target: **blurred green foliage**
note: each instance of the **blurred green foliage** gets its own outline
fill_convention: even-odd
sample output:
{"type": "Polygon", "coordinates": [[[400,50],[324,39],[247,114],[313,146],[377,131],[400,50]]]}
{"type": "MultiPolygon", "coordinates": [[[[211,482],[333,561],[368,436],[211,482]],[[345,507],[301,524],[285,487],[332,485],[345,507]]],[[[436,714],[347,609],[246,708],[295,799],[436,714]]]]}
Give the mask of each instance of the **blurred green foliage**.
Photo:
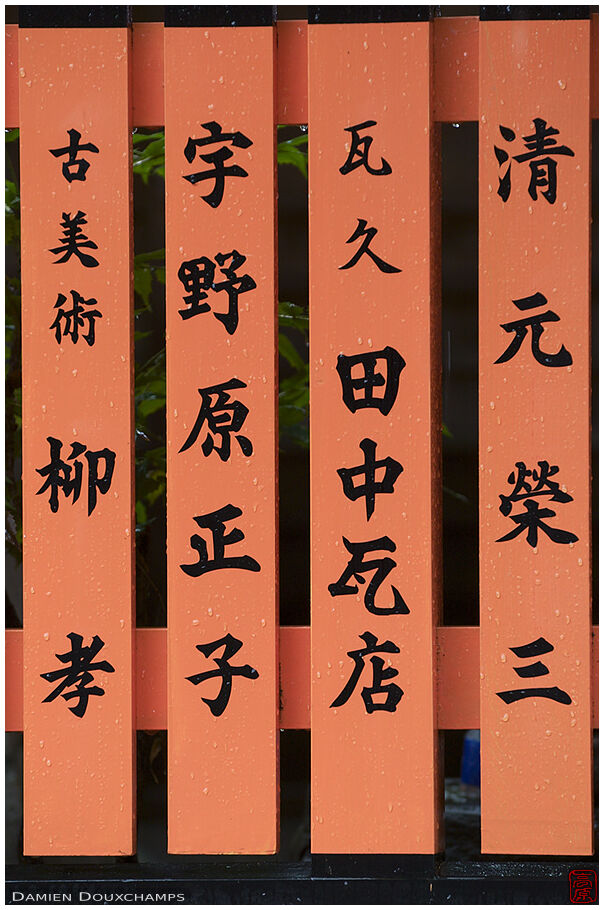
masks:
{"type": "MultiPolygon", "coordinates": [[[[155,414],[166,410],[165,349],[164,344],[143,362],[138,361],[142,343],[153,333],[141,329],[159,299],[165,304],[165,248],[137,253],[134,258],[135,372],[135,418],[136,434],[135,457],[137,534],[144,532],[153,519],[154,505],[165,497],[166,467],[165,432],[158,432],[155,414]]],[[[5,363],[6,397],[6,536],[9,551],[19,563],[22,557],[21,496],[21,458],[20,279],[19,275],[20,205],[18,180],[7,149],[7,177],[5,187],[5,241],[7,249],[5,363]]],[[[283,366],[279,394],[280,444],[308,445],[308,309],[289,302],[280,302],[278,308],[279,330],[279,350],[283,366]]],[[[147,187],[152,177],[165,178],[165,144],[163,131],[151,132],[133,131],[133,178],[147,187]]],[[[279,141],[277,147],[277,164],[293,166],[307,179],[307,135],[303,134],[287,140],[279,141]]],[[[19,130],[9,130],[4,134],[7,146],[16,142],[19,130]]],[[[150,576],[143,565],[137,549],[137,567],[150,576]]]]}

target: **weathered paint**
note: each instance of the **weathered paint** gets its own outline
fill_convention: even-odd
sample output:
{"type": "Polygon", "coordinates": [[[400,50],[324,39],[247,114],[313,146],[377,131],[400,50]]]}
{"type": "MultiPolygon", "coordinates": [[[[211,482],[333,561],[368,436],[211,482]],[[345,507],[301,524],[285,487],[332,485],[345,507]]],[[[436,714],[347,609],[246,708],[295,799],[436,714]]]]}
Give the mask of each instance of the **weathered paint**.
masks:
{"type": "Polygon", "coordinates": [[[30,855],[113,855],[134,852],[134,728],[132,675],[133,639],[133,480],[131,241],[129,61],[130,35],[127,29],[35,29],[19,30],[22,256],[24,632],[24,853],[30,855]],[[88,516],[86,456],[81,495],[75,504],[60,489],[58,512],[50,511],[49,491],[37,496],[45,480],[37,471],[50,463],[49,436],[63,441],[62,458],[66,461],[76,440],[96,452],[106,447],[117,454],[111,486],[88,516]],[[63,667],[55,655],[70,651],[70,633],[82,635],[84,648],[98,635],[104,644],[96,659],[109,661],[115,673],[95,672],[93,684],[105,689],[104,696],[91,696],[82,718],[69,711],[75,701],[44,701],[56,686],[40,676],[63,667]],[[59,292],[70,305],[72,289],[99,302],[95,344],[63,337],[59,345],[52,329],[59,292]],[[59,265],[51,249],[60,246],[62,212],[74,214],[85,212],[84,232],[97,246],[98,267],[84,267],[76,256],[59,265]],[[98,147],[99,153],[79,153],[91,162],[85,181],[67,181],[62,173],[63,158],[53,157],[49,150],[67,146],[71,128],[98,147]]]}
{"type": "MultiPolygon", "coordinates": [[[[164,28],[166,103],[167,427],[168,593],[168,748],[169,752],[168,841],[171,853],[271,853],[277,850],[278,742],[276,464],[276,347],[274,97],[274,31],[271,27],[190,29],[164,28]],[[227,292],[209,292],[210,311],[182,320],[185,291],[177,276],[182,262],[234,250],[247,257],[237,275],[250,274],[257,287],[239,296],[239,325],[232,335],[214,315],[227,310],[227,292]],[[223,463],[216,451],[201,453],[207,425],[193,446],[180,452],[192,429],[202,401],[197,391],[234,378],[247,385],[231,394],[250,410],[240,432],[253,443],[253,455],[244,454],[233,434],[230,458],[223,463]],[[227,142],[200,149],[201,154],[225,146],[235,153],[227,164],[245,168],[249,177],[227,177],[223,201],[214,209],[202,199],[214,186],[211,179],[193,185],[182,177],[211,167],[197,156],[190,164],[183,153],[189,139],[208,136],[201,124],[216,120],[226,132],[239,131],[254,143],[246,148],[234,148],[227,142]],[[211,536],[194,522],[194,518],[233,504],[243,514],[226,522],[226,535],[239,528],[246,538],[226,547],[226,557],[249,556],[260,564],[260,572],[228,567],[191,578],[180,567],[199,561],[190,539],[199,532],[212,554],[211,536]],[[193,686],[188,677],[215,668],[223,646],[208,659],[196,649],[228,634],[242,642],[242,649],[230,659],[233,666],[251,665],[259,674],[257,679],[234,677],[230,701],[221,716],[213,716],[202,698],[215,698],[221,685],[215,678],[193,686]]],[[[216,282],[224,278],[216,266],[216,282]]]]}
{"type": "MultiPolygon", "coordinates": [[[[434,369],[438,362],[438,324],[432,284],[434,241],[431,231],[431,23],[309,25],[309,91],[311,432],[312,850],[321,853],[432,853],[438,849],[439,831],[435,676],[435,639],[440,589],[439,566],[432,549],[438,530],[440,420],[434,369]],[[339,356],[381,352],[389,345],[405,359],[394,406],[386,416],[372,407],[351,412],[345,404],[337,366],[339,356]],[[390,607],[395,585],[409,607],[408,615],[374,615],[364,606],[365,585],[359,584],[358,593],[331,596],[327,586],[337,581],[351,558],[342,541],[366,542],[386,535],[395,543],[396,552],[382,550],[366,558],[391,556],[396,565],[375,596],[378,607],[390,607]],[[396,645],[401,653],[380,656],[400,674],[392,681],[405,692],[395,711],[366,712],[360,690],[372,684],[369,660],[354,693],[344,705],[331,707],[350,678],[354,665],[348,652],[365,647],[359,636],[367,632],[396,645]],[[391,494],[378,494],[373,515],[367,520],[364,500],[349,501],[336,470],[364,464],[360,444],[365,437],[377,443],[376,459],[394,458],[404,467],[391,494]],[[374,169],[386,158],[392,173],[371,176],[363,166],[341,175],[351,144],[351,133],[344,128],[369,120],[378,122],[360,133],[374,137],[368,156],[374,169]],[[370,249],[401,272],[384,274],[366,254],[350,269],[342,270],[362,241],[348,242],[360,218],[378,230],[370,249]]],[[[383,359],[375,371],[386,375],[383,359]]]]}
{"type": "MultiPolygon", "coordinates": [[[[434,20],[434,120],[444,122],[458,122],[478,120],[478,17],[444,17],[434,20]]],[[[134,23],[133,28],[133,123],[138,127],[156,127],[164,123],[163,82],[163,23],[134,23]]],[[[277,122],[284,124],[306,123],[308,119],[307,106],[307,22],[299,20],[285,20],[277,22],[278,43],[277,52],[277,122]]],[[[7,128],[18,124],[17,52],[15,47],[18,27],[8,25],[6,29],[5,86],[6,99],[5,118],[7,128]]],[[[591,46],[592,76],[590,101],[592,118],[598,117],[598,14],[593,14],[591,20],[591,46]]]]}
{"type": "MultiPolygon", "coordinates": [[[[487,853],[590,854],[592,849],[591,703],[590,688],[591,589],[590,582],[590,195],[589,20],[528,22],[480,22],[480,40],[479,296],[480,441],[480,568],[481,608],[482,850],[487,853]],[[500,495],[510,495],[517,461],[536,471],[541,460],[560,467],[553,479],[573,497],[567,504],[537,495],[538,506],[555,512],[544,524],[576,534],[577,543],[555,543],[540,529],[535,548],[528,543],[526,530],[512,540],[499,540],[518,526],[500,511],[500,495]],[[510,161],[498,167],[494,145],[514,156],[528,151],[522,139],[534,133],[533,118],[542,118],[559,132],[555,143],[571,147],[575,157],[557,155],[558,198],[550,205],[539,186],[536,201],[529,196],[530,164],[511,160],[511,191],[506,203],[496,191],[510,161]],[[529,336],[511,361],[496,363],[513,338],[501,325],[551,309],[561,321],[545,323],[540,349],[555,353],[563,346],[572,354],[572,366],[542,366],[531,353],[529,336]],[[496,694],[512,689],[557,686],[572,698],[571,705],[533,696],[508,704],[496,694]],[[554,650],[527,660],[510,651],[544,637],[554,650]],[[548,301],[543,306],[522,312],[511,302],[541,292],[548,301]],[[540,659],[549,674],[522,678],[516,671],[540,659]],[[499,126],[514,130],[518,139],[507,142],[499,126]]],[[[511,515],[526,514],[521,502],[515,504],[511,515]]]]}

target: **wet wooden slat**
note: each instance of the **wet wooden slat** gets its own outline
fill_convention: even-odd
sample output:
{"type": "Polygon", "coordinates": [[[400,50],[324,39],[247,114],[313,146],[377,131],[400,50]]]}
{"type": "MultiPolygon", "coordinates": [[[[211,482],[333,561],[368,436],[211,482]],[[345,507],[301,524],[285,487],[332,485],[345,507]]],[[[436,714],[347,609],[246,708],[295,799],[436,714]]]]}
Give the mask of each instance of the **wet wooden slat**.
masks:
{"type": "MultiPolygon", "coordinates": [[[[479,627],[439,627],[437,633],[438,725],[439,729],[473,729],[479,727],[479,627]]],[[[146,683],[136,682],[136,710],[137,730],[165,729],[167,725],[167,650],[165,629],[144,628],[136,630],[136,678],[146,683]]],[[[280,644],[282,701],[279,722],[281,729],[310,729],[310,627],[280,627],[280,644]]],[[[22,630],[8,629],[5,633],[5,728],[7,732],[23,730],[22,667],[22,630]]],[[[598,626],[592,630],[592,727],[597,728],[599,723],[598,704],[598,626]]]]}
{"type": "Polygon", "coordinates": [[[168,580],[168,840],[170,853],[272,853],[277,850],[278,682],[276,471],[276,341],[274,101],[274,29],[270,27],[169,27],[164,28],[166,105],[167,438],[168,580]],[[217,672],[223,659],[244,672],[223,683],[222,678],[194,679],[199,674],[217,672]],[[193,183],[184,177],[222,167],[228,168],[223,188],[213,176],[193,183]],[[212,138],[211,130],[232,135],[197,147],[194,141],[212,138]],[[205,282],[197,313],[191,316],[192,299],[205,282]],[[235,298],[238,323],[230,309],[230,294],[235,298]],[[220,429],[232,421],[236,428],[222,436],[220,429]],[[202,417],[204,391],[210,414],[202,417]],[[225,160],[211,157],[224,148],[225,160]],[[224,684],[226,703],[217,700],[224,684]]]}
{"type": "Polygon", "coordinates": [[[479,292],[480,296],[479,364],[480,374],[480,556],[481,612],[482,848],[485,853],[588,854],[592,851],[591,745],[590,428],[590,116],[589,99],[590,21],[481,21],[480,42],[479,292]],[[520,329],[518,320],[543,316],[550,320],[520,329]],[[537,148],[536,130],[547,129],[546,144],[537,148]],[[557,191],[551,180],[555,168],[557,191]]]}
{"type": "MultiPolygon", "coordinates": [[[[309,24],[310,329],[312,668],[312,846],[314,853],[430,853],[438,850],[439,832],[435,675],[435,639],[440,593],[438,560],[431,549],[438,531],[440,421],[434,368],[439,361],[438,320],[432,269],[435,239],[432,232],[431,63],[432,27],[428,21],[381,24],[309,24]],[[362,498],[345,495],[343,470],[359,467],[374,458],[380,462],[376,477],[395,470],[387,493],[377,493],[373,512],[362,498]],[[360,143],[372,137],[368,158],[371,174],[354,151],[355,124],[360,143]],[[345,269],[367,238],[382,267],[367,254],[345,269]],[[352,391],[351,379],[365,380],[379,404],[367,402],[363,387],[352,391]],[[352,573],[355,547],[360,548],[355,577],[352,573]],[[373,604],[369,584],[378,586],[373,604]],[[372,387],[373,368],[381,386],[372,387]],[[377,572],[389,575],[381,585],[377,572]]],[[[352,482],[356,489],[368,482],[369,475],[359,472],[352,482]]]]}
{"type": "Polygon", "coordinates": [[[38,855],[113,855],[134,852],[133,559],[133,477],[130,138],[129,69],[130,37],[128,28],[31,28],[19,30],[21,207],[22,220],[24,644],[24,853],[38,855]],[[55,156],[49,151],[69,147],[71,129],[94,147],[77,152],[69,166],[67,152],[55,156]],[[76,303],[83,309],[77,341],[68,314],[76,303]],[[90,164],[82,179],[68,179],[65,173],[79,178],[82,159],[90,164]],[[70,245],[66,238],[72,236],[86,247],[70,245]]]}
{"type": "MultiPolygon", "coordinates": [[[[445,123],[478,120],[478,17],[445,17],[434,21],[434,64],[435,70],[434,119],[445,123]]],[[[164,121],[162,78],[163,74],[163,23],[135,23],[133,27],[134,46],[133,87],[133,124],[138,127],[160,127],[164,121]]],[[[284,124],[308,123],[306,73],[307,51],[307,22],[298,20],[277,22],[278,39],[277,58],[277,122],[284,124]]],[[[8,25],[6,29],[6,99],[5,118],[7,128],[18,124],[17,54],[15,50],[17,26],[8,25]]],[[[593,119],[598,117],[598,14],[592,16],[591,42],[592,68],[591,111],[593,119]]]]}

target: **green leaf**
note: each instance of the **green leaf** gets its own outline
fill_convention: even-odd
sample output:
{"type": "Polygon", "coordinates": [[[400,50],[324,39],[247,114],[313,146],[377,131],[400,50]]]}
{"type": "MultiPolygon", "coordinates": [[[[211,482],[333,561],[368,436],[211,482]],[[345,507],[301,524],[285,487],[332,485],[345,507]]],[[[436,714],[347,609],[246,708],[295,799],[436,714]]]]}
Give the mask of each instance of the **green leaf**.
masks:
{"type": "Polygon", "coordinates": [[[152,381],[146,385],[146,390],[151,394],[163,396],[165,399],[166,387],[165,377],[163,377],[152,381]]]}
{"type": "Polygon", "coordinates": [[[156,250],[143,253],[139,253],[135,256],[135,260],[141,264],[158,261],[163,263],[165,260],[165,248],[161,248],[156,250]]]}
{"type": "Polygon", "coordinates": [[[134,287],[135,293],[139,295],[144,302],[146,308],[149,308],[150,303],[149,303],[152,286],[152,273],[149,269],[139,267],[137,269],[135,264],[134,273],[134,287]]]}
{"type": "Polygon", "coordinates": [[[282,333],[279,333],[278,342],[280,355],[284,357],[289,364],[297,370],[304,370],[306,365],[288,337],[282,333]]]}
{"type": "Polygon", "coordinates": [[[137,524],[145,525],[147,521],[147,511],[143,501],[137,500],[135,509],[136,513],[136,518],[137,524]]]}
{"type": "Polygon", "coordinates": [[[152,289],[152,284],[154,279],[165,285],[165,249],[159,249],[157,250],[136,254],[134,258],[134,285],[135,293],[140,297],[144,304],[145,309],[150,309],[150,297],[152,289]]]}
{"type": "Polygon", "coordinates": [[[298,305],[287,301],[280,301],[278,305],[278,319],[280,328],[291,328],[296,329],[308,337],[309,325],[309,319],[307,311],[298,305]]]}
{"type": "Polygon", "coordinates": [[[289,164],[295,166],[306,180],[308,176],[308,154],[307,149],[308,137],[307,133],[293,138],[279,142],[277,143],[277,160],[278,164],[289,164]]]}
{"type": "Polygon", "coordinates": [[[152,398],[142,401],[138,406],[137,411],[140,416],[145,417],[150,415],[164,408],[166,404],[165,399],[157,398],[152,398]]]}
{"type": "Polygon", "coordinates": [[[296,146],[307,145],[308,143],[308,132],[301,135],[288,140],[283,141],[282,145],[296,146]]]}
{"type": "Polygon", "coordinates": [[[292,147],[290,148],[278,148],[277,159],[278,165],[284,165],[289,164],[295,166],[305,179],[308,177],[308,173],[307,156],[299,150],[292,147]]]}

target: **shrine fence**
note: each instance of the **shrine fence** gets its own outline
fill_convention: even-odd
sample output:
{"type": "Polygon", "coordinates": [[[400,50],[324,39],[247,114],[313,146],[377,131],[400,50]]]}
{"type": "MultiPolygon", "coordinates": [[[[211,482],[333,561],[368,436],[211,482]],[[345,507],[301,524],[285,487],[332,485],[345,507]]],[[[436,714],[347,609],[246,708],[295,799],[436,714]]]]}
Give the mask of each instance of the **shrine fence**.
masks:
{"type": "Polygon", "coordinates": [[[482,729],[482,848],[485,853],[589,855],[593,850],[592,727],[597,725],[597,629],[591,626],[590,470],[590,135],[597,108],[597,18],[581,7],[533,8],[529,19],[492,6],[483,18],[430,18],[427,8],[384,7],[382,21],[353,21],[360,8],[310,7],[309,22],[272,20],[271,8],[171,7],[166,23],[129,24],[124,7],[22,7],[20,26],[6,27],[6,126],[20,128],[22,223],[24,628],[6,631],[6,730],[24,730],[24,852],[28,855],[108,855],[135,853],[135,731],[168,730],[168,841],[170,853],[269,854],[278,851],[279,728],[311,729],[312,851],[319,854],[435,854],[443,844],[440,730],[482,729]],[[438,123],[479,123],[481,627],[441,625],[440,337],[438,123]],[[135,628],[134,556],[131,128],[164,126],[166,134],[168,628],[135,628]],[[309,124],[312,628],[278,626],[275,134],[276,124],[309,124]],[[191,442],[200,394],[224,383],[246,412],[227,450],[191,442]],[[57,294],[100,309],[95,340],[56,338],[49,329],[57,294]],[[79,457],[87,485],[78,501],[39,494],[45,478],[73,467],[79,457]],[[348,472],[360,450],[393,474],[362,501],[348,472]],[[78,682],[69,699],[49,698],[69,657],[96,662],[94,683],[78,682]],[[510,508],[532,494],[539,521],[510,508]],[[226,277],[224,295],[198,272],[203,267],[226,277]],[[223,693],[228,660],[237,671],[223,693]]]}

